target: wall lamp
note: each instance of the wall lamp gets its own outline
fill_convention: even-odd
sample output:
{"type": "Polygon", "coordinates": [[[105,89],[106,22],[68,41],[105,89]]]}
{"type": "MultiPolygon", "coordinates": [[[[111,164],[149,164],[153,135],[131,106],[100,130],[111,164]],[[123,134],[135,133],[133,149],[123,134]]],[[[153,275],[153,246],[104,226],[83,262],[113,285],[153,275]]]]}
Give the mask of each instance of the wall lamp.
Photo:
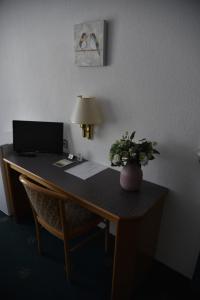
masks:
{"type": "Polygon", "coordinates": [[[78,98],[73,112],[71,118],[71,122],[76,124],[80,124],[80,126],[82,129],[82,136],[88,138],[88,139],[92,139],[93,135],[93,129],[94,125],[102,123],[102,119],[100,111],[97,103],[95,97],[90,97],[78,96],[78,98]]]}

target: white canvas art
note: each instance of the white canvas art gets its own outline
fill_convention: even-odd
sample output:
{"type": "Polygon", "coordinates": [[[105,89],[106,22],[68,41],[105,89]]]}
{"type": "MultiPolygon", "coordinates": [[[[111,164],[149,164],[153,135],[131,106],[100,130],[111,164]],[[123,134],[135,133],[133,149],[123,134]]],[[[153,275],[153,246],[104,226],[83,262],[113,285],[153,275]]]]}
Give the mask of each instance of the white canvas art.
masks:
{"type": "Polygon", "coordinates": [[[79,66],[103,66],[105,62],[105,21],[95,21],[80,24],[76,24],[74,27],[75,52],[75,64],[79,66]]]}

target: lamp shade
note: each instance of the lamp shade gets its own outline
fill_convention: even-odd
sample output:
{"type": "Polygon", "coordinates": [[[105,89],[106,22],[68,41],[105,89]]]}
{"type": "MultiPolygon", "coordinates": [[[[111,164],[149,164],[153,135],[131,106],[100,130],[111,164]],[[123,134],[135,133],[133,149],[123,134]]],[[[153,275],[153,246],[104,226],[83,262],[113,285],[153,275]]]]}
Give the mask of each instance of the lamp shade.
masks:
{"type": "Polygon", "coordinates": [[[100,111],[97,103],[95,97],[84,97],[80,96],[77,100],[74,110],[71,117],[71,121],[72,123],[81,124],[97,124],[101,123],[102,119],[100,111]]]}

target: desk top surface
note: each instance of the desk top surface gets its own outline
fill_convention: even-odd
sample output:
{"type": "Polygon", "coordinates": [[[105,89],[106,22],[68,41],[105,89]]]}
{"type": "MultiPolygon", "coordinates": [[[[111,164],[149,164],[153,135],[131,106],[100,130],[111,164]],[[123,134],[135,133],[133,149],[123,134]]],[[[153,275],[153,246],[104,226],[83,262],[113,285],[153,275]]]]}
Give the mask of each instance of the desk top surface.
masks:
{"type": "Polygon", "coordinates": [[[77,164],[77,161],[73,164],[60,168],[52,165],[57,161],[65,157],[61,155],[51,154],[39,154],[35,157],[22,157],[12,152],[5,156],[4,160],[26,171],[26,173],[30,173],[53,185],[70,195],[72,195],[77,198],[79,203],[83,201],[93,207],[106,212],[110,215],[113,220],[121,218],[135,218],[142,217],[146,212],[166,195],[168,191],[168,189],[159,185],[145,181],[143,181],[139,192],[129,192],[125,191],[120,187],[119,178],[120,175],[119,171],[108,168],[93,176],[85,180],[79,178],[65,172],[63,171],[77,164]]]}

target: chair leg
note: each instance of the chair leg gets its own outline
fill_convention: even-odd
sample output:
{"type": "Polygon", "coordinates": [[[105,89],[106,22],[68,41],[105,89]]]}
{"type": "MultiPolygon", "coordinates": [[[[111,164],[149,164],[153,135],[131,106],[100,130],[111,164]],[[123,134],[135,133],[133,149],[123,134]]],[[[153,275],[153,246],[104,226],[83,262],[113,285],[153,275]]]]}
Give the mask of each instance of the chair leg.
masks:
{"type": "Polygon", "coordinates": [[[105,220],[105,225],[106,223],[105,230],[105,252],[107,255],[109,248],[109,226],[110,224],[108,220],[105,220]]]}
{"type": "Polygon", "coordinates": [[[39,255],[42,255],[41,244],[40,229],[40,225],[37,220],[35,216],[34,218],[35,222],[36,234],[36,238],[37,242],[38,250],[39,255]]]}
{"type": "Polygon", "coordinates": [[[64,202],[60,200],[59,203],[59,207],[61,223],[62,227],[63,235],[64,248],[65,262],[65,270],[66,278],[70,283],[70,272],[71,268],[70,261],[70,255],[69,238],[69,228],[67,223],[65,219],[65,207],[64,202]]]}
{"type": "Polygon", "coordinates": [[[70,254],[69,242],[67,238],[66,238],[64,234],[64,247],[65,263],[65,272],[67,281],[70,282],[70,273],[71,269],[70,254]]]}

